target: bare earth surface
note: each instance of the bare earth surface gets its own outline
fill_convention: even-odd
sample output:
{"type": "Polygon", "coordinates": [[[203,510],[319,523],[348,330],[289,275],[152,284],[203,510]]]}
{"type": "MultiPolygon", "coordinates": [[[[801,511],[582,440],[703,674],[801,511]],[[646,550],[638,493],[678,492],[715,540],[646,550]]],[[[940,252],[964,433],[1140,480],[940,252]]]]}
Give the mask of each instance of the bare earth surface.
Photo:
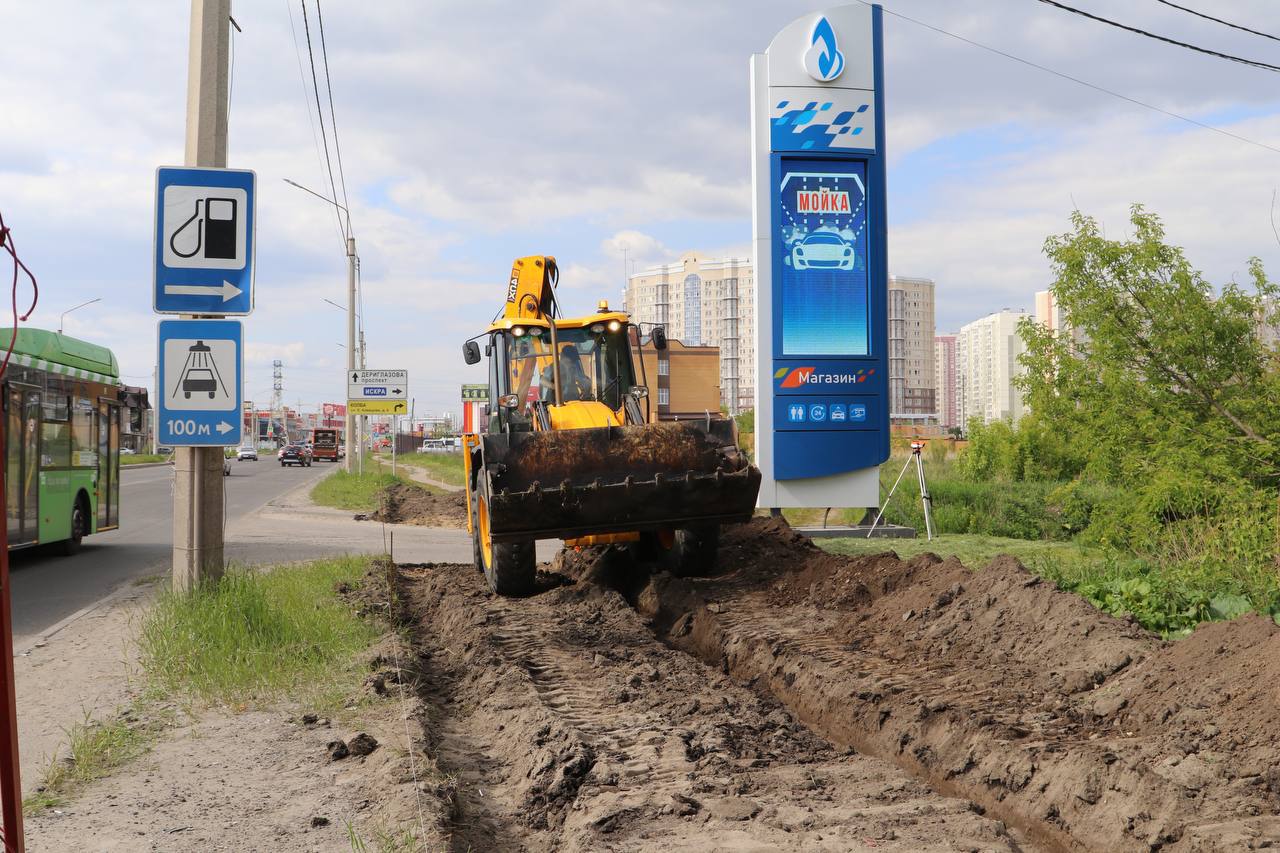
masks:
{"type": "Polygon", "coordinates": [[[619,593],[592,583],[552,589],[558,578],[548,577],[545,593],[523,600],[496,600],[470,565],[401,567],[401,592],[421,650],[428,747],[443,772],[457,774],[456,810],[450,827],[452,850],[712,851],[885,849],[902,851],[1023,850],[999,822],[975,814],[966,800],[943,797],[884,761],[832,746],[799,724],[784,708],[659,642],[619,593]]]}
{"type": "MultiPolygon", "coordinates": [[[[181,716],[152,753],[87,788],[63,812],[30,820],[31,850],[349,850],[348,821],[369,849],[480,851],[1235,851],[1280,846],[1280,628],[1258,616],[1203,627],[1177,644],[1162,643],[1130,622],[1114,619],[1002,557],[978,571],[927,555],[904,562],[891,553],[848,559],[821,551],[774,519],[724,530],[719,576],[685,579],[647,573],[619,548],[560,552],[539,574],[539,593],[526,599],[495,599],[474,567],[454,562],[386,565],[396,600],[357,594],[352,606],[385,609],[404,628],[401,647],[390,633],[368,661],[370,678],[339,723],[304,723],[301,708],[181,716]],[[366,731],[380,743],[370,755],[331,759],[328,744],[366,731]],[[413,831],[420,846],[392,847],[385,840],[413,831]]],[[[363,588],[388,588],[376,575],[363,588]]]]}
{"type": "Polygon", "coordinates": [[[822,552],[778,522],[761,519],[727,532],[721,558],[733,572],[717,579],[679,580],[661,575],[638,595],[639,607],[668,641],[783,702],[801,720],[830,741],[882,757],[941,790],[970,799],[1047,847],[1084,850],[1242,850],[1280,845],[1277,686],[1280,669],[1280,628],[1259,616],[1203,627],[1178,644],[1166,644],[1033,576],[1012,558],[999,558],[978,572],[927,555],[905,562],[890,554],[848,560],[822,552]]]}

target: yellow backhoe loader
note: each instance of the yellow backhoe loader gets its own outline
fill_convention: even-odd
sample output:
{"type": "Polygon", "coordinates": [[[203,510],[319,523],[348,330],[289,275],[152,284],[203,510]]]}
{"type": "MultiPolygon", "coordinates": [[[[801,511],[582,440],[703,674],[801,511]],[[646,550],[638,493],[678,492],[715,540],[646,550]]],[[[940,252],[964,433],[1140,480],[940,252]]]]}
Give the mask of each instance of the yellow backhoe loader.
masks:
{"type": "MultiPolygon", "coordinates": [[[[536,539],[564,539],[567,545],[626,544],[678,574],[710,573],[715,566],[720,524],[747,520],[754,510],[761,474],[737,448],[735,422],[717,414],[679,422],[650,423],[648,387],[635,373],[643,338],[627,313],[611,310],[603,300],[594,315],[559,318],[555,290],[558,274],[554,257],[532,256],[515,260],[503,309],[487,331],[463,344],[467,364],[481,361],[480,338],[489,360],[490,412],[488,431],[463,437],[469,502],[468,527],[473,537],[475,562],[496,594],[523,595],[534,591],[536,539]]],[[[664,329],[656,327],[649,342],[657,349],[666,349],[664,329]]]]}

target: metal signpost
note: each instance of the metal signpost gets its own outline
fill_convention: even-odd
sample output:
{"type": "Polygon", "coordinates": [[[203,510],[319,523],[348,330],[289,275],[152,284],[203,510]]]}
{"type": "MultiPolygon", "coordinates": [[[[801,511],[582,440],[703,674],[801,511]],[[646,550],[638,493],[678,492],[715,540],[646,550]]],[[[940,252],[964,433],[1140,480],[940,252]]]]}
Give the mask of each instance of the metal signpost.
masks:
{"type": "Polygon", "coordinates": [[[239,321],[213,320],[164,320],[159,323],[159,389],[157,425],[161,442],[168,446],[219,447],[240,444],[243,430],[242,370],[243,328],[239,321]]]}
{"type": "Polygon", "coordinates": [[[889,419],[887,385],[887,264],[881,14],[879,6],[850,5],[805,15],[778,32],[766,52],[751,59],[754,262],[755,266],[757,459],[763,475],[758,504],[763,507],[870,507],[879,505],[879,466],[889,458],[889,419]]]}

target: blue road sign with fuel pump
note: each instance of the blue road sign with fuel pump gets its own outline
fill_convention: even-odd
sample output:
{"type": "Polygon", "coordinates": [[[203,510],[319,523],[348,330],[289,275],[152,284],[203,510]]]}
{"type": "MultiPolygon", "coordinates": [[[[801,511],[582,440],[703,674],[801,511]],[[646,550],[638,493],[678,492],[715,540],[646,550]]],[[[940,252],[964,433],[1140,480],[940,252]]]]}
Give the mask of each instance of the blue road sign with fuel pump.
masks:
{"type": "Polygon", "coordinates": [[[234,446],[240,443],[242,435],[242,379],[243,327],[241,322],[225,320],[174,320],[159,321],[158,369],[159,399],[157,425],[157,442],[167,446],[234,446]]]}
{"type": "Polygon", "coordinates": [[[159,167],[156,186],[153,308],[158,313],[249,315],[254,307],[255,199],[256,176],[253,171],[209,168],[159,167]]]}

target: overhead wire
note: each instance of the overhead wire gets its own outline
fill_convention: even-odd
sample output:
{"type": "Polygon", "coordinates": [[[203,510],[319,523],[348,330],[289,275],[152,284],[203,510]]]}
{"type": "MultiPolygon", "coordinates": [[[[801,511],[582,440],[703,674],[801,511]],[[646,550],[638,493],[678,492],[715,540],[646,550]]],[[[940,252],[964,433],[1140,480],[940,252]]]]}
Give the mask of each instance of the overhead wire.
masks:
{"type": "MultiPolygon", "coordinates": [[[[308,102],[310,97],[307,88],[296,29],[292,13],[292,0],[283,0],[289,18],[293,43],[302,90],[304,109],[310,126],[318,164],[323,168],[324,162],[320,147],[320,141],[316,132],[315,121],[308,102]]],[[[339,235],[345,249],[345,239],[342,226],[342,219],[335,207],[334,212],[339,235]]]]}
{"type": "Polygon", "coordinates": [[[1159,3],[1190,14],[1228,27],[1275,41],[1280,41],[1280,37],[1227,21],[1181,5],[1165,0],[1155,0],[1159,3]]]}
{"type": "MultiPolygon", "coordinates": [[[[1110,96],[1231,139],[1275,153],[1280,155],[1280,147],[1273,146],[1132,97],[974,40],[892,10],[882,7],[884,13],[1018,63],[1044,72],[1110,96]]],[[[873,5],[867,0],[857,0],[864,5],[873,5]]]]}
{"type": "Polygon", "coordinates": [[[323,20],[320,0],[316,0],[316,9],[326,84],[330,110],[330,120],[333,132],[335,153],[337,161],[339,178],[342,189],[343,206],[346,211],[348,236],[353,236],[350,208],[345,183],[345,172],[342,159],[333,98],[323,20]]]}
{"type": "MultiPolygon", "coordinates": [[[[309,56],[313,87],[317,112],[319,116],[321,137],[331,190],[331,198],[335,199],[336,205],[337,189],[333,172],[332,160],[330,158],[324,121],[324,117],[319,95],[318,84],[306,5],[306,0],[301,0],[301,4],[307,48],[309,56]]],[[[343,231],[344,239],[350,237],[345,227],[343,231]]]]}
{"type": "Polygon", "coordinates": [[[1280,65],[1250,59],[1217,51],[1157,34],[1143,29],[1131,26],[1067,5],[1056,0],[1037,0],[1039,2],[1097,22],[1133,33],[1155,40],[1207,55],[1265,70],[1280,72],[1280,65]]]}

